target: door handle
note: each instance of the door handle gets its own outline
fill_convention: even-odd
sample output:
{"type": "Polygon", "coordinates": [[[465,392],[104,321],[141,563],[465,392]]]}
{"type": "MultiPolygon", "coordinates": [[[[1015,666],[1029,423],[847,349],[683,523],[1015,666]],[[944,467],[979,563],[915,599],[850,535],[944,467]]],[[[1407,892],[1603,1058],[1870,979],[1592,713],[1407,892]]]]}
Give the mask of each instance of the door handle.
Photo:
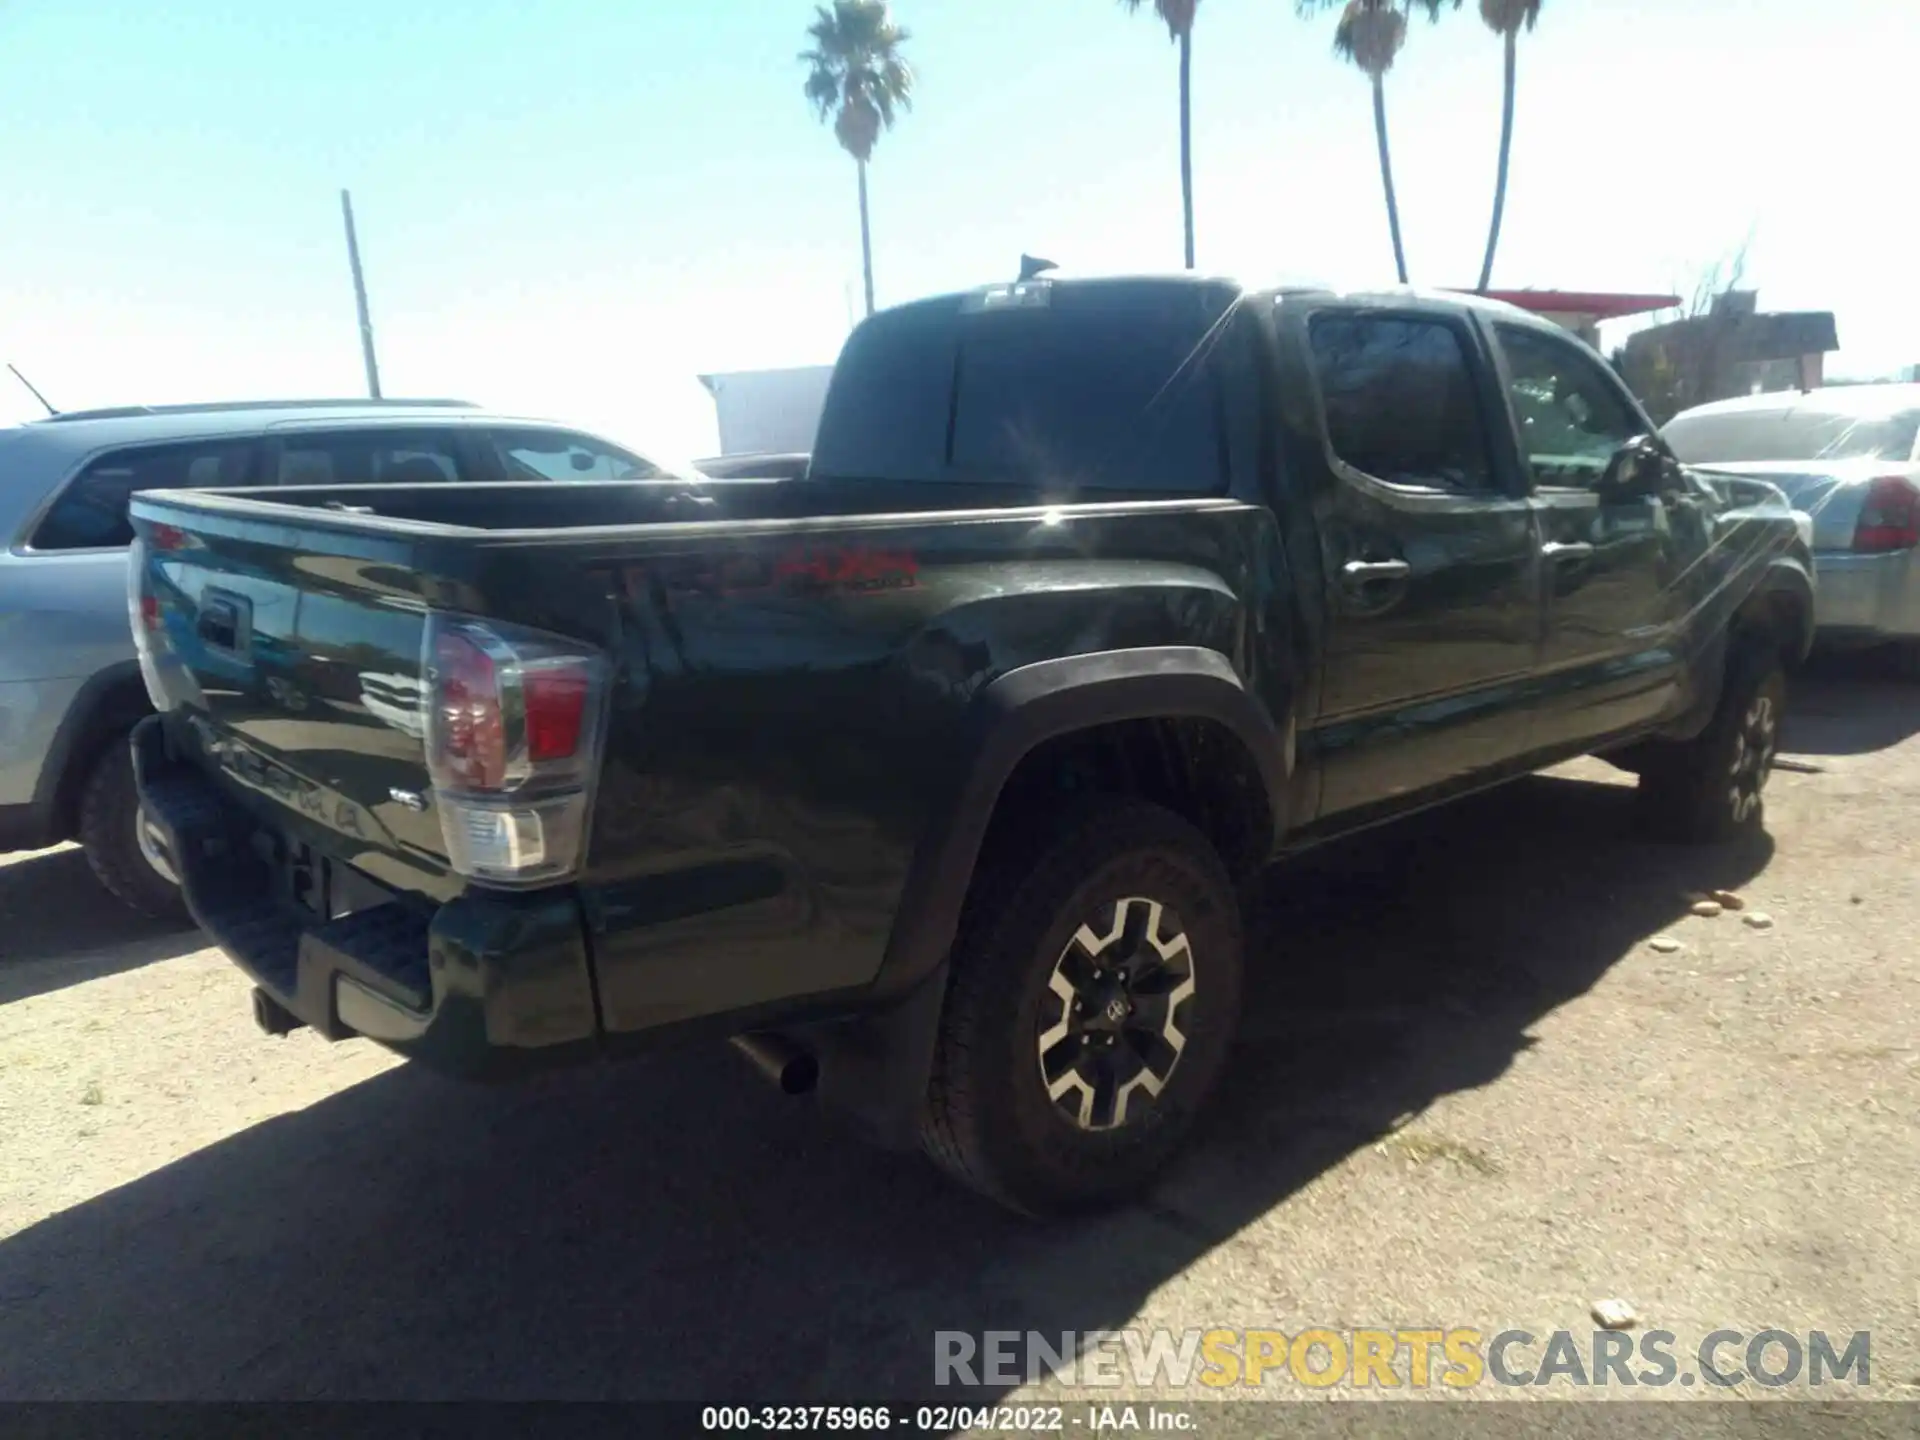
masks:
{"type": "Polygon", "coordinates": [[[238,613],[236,607],[224,602],[213,602],[205,607],[197,617],[196,632],[200,638],[222,649],[235,650],[238,644],[238,613]]]}
{"type": "Polygon", "coordinates": [[[212,590],[203,593],[195,623],[195,632],[199,639],[211,647],[245,658],[250,647],[251,629],[251,606],[248,601],[212,590]]]}
{"type": "Polygon", "coordinates": [[[1358,585],[1404,579],[1411,575],[1411,565],[1406,560],[1362,561],[1355,560],[1344,563],[1341,573],[1347,584],[1358,585]]]}
{"type": "Polygon", "coordinates": [[[1591,559],[1595,553],[1595,548],[1592,544],[1583,542],[1549,542],[1541,546],[1540,555],[1550,561],[1579,561],[1591,559]]]}

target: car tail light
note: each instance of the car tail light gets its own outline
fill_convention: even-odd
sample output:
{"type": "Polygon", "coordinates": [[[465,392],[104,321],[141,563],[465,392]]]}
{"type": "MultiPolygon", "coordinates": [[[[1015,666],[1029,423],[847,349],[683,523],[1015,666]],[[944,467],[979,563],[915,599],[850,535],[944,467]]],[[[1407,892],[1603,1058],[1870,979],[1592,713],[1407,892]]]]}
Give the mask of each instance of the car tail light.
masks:
{"type": "Polygon", "coordinates": [[[549,883],[576,873],[584,853],[608,671],[606,656],[577,642],[504,625],[435,613],[429,617],[423,649],[426,757],[450,864],[463,876],[498,884],[549,883]]]}
{"type": "Polygon", "coordinates": [[[1920,490],[1905,477],[1887,476],[1871,482],[1855,528],[1852,548],[1856,553],[1881,553],[1911,548],[1920,543],[1920,490]]]}

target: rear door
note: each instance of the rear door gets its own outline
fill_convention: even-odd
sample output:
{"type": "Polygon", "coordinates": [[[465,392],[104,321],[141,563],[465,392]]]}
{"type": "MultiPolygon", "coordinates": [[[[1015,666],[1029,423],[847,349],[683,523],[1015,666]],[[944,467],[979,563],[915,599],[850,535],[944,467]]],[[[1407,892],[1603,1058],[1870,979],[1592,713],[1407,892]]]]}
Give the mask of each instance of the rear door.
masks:
{"type": "Polygon", "coordinates": [[[1305,342],[1324,415],[1319,454],[1302,457],[1303,477],[1314,483],[1327,619],[1320,714],[1315,736],[1323,767],[1322,814],[1329,817],[1439,789],[1517,758],[1530,747],[1523,686],[1537,659],[1540,629],[1536,518],[1510,463],[1496,444],[1493,373],[1477,333],[1457,311],[1438,306],[1391,309],[1322,305],[1288,330],[1305,342]]]}
{"type": "Polygon", "coordinates": [[[1654,429],[1622,383],[1589,348],[1543,327],[1495,322],[1491,327],[1523,463],[1532,482],[1541,531],[1547,624],[1537,736],[1544,747],[1590,742],[1658,719],[1679,704],[1686,673],[1687,612],[1711,579],[1706,568],[1712,523],[1710,498],[1680,490],[1625,498],[1602,495],[1597,487],[1611,457],[1630,440],[1654,429]]]}
{"type": "Polygon", "coordinates": [[[0,568],[0,679],[71,679],[77,684],[107,667],[130,662],[135,655],[126,613],[126,549],[134,534],[127,514],[130,497],[139,491],[164,488],[233,488],[250,483],[257,446],[252,437],[241,435],[117,447],[91,454],[57,490],[39,513],[28,517],[0,568]]]}

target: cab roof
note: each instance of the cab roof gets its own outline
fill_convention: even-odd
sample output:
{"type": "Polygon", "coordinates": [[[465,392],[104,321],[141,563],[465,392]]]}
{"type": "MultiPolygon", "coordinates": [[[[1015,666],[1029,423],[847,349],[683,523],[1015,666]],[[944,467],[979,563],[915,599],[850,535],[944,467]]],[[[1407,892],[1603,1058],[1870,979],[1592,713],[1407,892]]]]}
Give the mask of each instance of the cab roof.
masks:
{"type": "Polygon", "coordinates": [[[1386,306],[1411,304],[1477,312],[1509,322],[1566,334],[1563,328],[1544,316],[1491,296],[1432,287],[1391,285],[1375,287],[1343,288],[1312,280],[1264,278],[1180,271],[1103,273],[1056,268],[1047,270],[1029,280],[991,282],[947,295],[928,297],[931,301],[964,300],[993,290],[1008,290],[1017,285],[1055,284],[1076,286],[1135,285],[1162,287],[1190,286],[1198,289],[1228,292],[1247,297],[1272,294],[1280,298],[1325,299],[1386,306]]]}

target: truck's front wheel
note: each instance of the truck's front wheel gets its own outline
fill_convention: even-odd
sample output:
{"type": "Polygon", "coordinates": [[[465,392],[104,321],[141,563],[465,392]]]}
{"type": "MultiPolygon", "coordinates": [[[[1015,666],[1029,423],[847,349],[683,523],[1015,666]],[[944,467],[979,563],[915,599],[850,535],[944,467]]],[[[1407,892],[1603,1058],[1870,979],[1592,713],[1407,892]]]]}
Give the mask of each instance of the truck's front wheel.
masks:
{"type": "Polygon", "coordinates": [[[1235,890],[1217,854],[1200,831],[1166,809],[1132,800],[1113,800],[1077,812],[1036,839],[985,857],[962,920],[931,1078],[923,1135],[928,1152],[957,1178],[1011,1207],[1037,1215],[1116,1203],[1145,1186],[1184,1140],[1226,1061],[1241,1004],[1242,938],[1235,890]]]}
{"type": "Polygon", "coordinates": [[[1693,741],[1680,744],[1650,746],[1640,774],[1640,803],[1649,826],[1661,837],[1686,842],[1719,842],[1757,833],[1764,823],[1763,791],[1772,770],[1786,698],[1785,671],[1779,655],[1757,643],[1741,649],[1730,659],[1721,699],[1709,727],[1693,741]]]}

